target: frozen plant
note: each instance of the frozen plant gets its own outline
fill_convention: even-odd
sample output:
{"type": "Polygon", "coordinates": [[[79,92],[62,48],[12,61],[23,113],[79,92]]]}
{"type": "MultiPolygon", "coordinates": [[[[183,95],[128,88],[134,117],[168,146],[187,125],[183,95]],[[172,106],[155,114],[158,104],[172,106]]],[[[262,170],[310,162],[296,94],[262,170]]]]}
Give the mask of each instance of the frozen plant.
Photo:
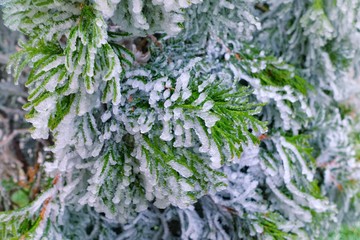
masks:
{"type": "Polygon", "coordinates": [[[359,167],[355,134],[358,130],[356,120],[341,102],[354,90],[348,73],[358,61],[357,36],[358,16],[354,13],[359,1],[304,1],[200,0],[186,1],[134,0],[92,1],[78,0],[24,1],[6,0],[2,2],[5,23],[10,29],[22,32],[27,38],[9,61],[8,68],[17,81],[24,70],[30,69],[25,85],[28,89],[28,101],[23,107],[28,112],[26,117],[33,127],[31,133],[34,139],[53,139],[54,144],[48,149],[55,157],[41,165],[51,180],[38,198],[18,211],[0,213],[2,238],[61,239],[313,239],[322,237],[345,221],[349,211],[352,219],[358,218],[359,167]],[[351,21],[345,20],[344,13],[353,12],[351,21]]]}

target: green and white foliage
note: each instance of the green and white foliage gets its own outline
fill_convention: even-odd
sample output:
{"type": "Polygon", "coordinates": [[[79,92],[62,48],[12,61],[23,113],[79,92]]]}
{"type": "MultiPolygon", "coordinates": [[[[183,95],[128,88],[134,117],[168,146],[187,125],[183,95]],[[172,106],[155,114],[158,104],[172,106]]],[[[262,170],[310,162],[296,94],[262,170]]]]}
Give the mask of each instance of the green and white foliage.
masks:
{"type": "Polygon", "coordinates": [[[343,220],[345,214],[358,205],[354,197],[358,194],[356,142],[349,138],[355,126],[350,118],[342,113],[336,100],[345,98],[340,94],[350,89],[347,72],[357,58],[356,1],[339,1],[332,7],[333,1],[248,1],[244,0],[162,1],[158,0],[30,1],[7,0],[2,2],[5,22],[11,29],[20,31],[29,37],[9,62],[9,69],[17,79],[27,66],[31,69],[26,85],[29,90],[28,102],[24,107],[28,111],[27,120],[33,124],[32,137],[37,138],[53,138],[54,144],[50,149],[55,159],[44,164],[45,172],[55,180],[34,203],[18,211],[0,214],[2,233],[12,237],[60,239],[177,239],[312,239],[325,236],[327,231],[343,220]],[[148,38],[155,42],[139,46],[138,39],[151,34],[148,38]],[[349,9],[353,13],[349,21],[344,15],[349,9]]]}
{"type": "Polygon", "coordinates": [[[102,211],[107,208],[99,206],[106,202],[122,209],[113,213],[119,217],[125,218],[122,201],[129,202],[125,205],[136,204],[138,212],[146,207],[141,199],[145,198],[150,201],[155,198],[155,206],[163,208],[170,204],[184,208],[205,193],[214,192],[224,184],[220,181],[224,175],[216,170],[226,161],[234,161],[239,158],[244,145],[258,143],[257,138],[248,132],[248,127],[259,133],[265,132],[265,125],[251,116],[260,112],[257,104],[249,104],[246,99],[250,93],[247,88],[242,88],[235,92],[215,82],[199,91],[199,86],[208,78],[196,79],[196,64],[193,60],[189,65],[184,65],[183,73],[173,76],[158,76],[153,81],[151,71],[129,71],[126,75],[127,81],[123,83],[123,95],[119,106],[111,105],[99,115],[95,112],[77,119],[79,132],[70,130],[73,126],[71,111],[57,127],[65,131],[57,131],[55,136],[59,144],[53,148],[58,160],[46,165],[50,172],[54,169],[74,173],[81,167],[92,172],[93,177],[79,181],[89,183],[88,190],[94,189],[85,193],[78,202],[88,204],[102,211]],[[110,175],[113,175],[114,183],[110,184],[110,175]],[[129,183],[134,192],[128,192],[129,183]],[[238,126],[238,130],[234,131],[234,123],[238,126]],[[94,158],[93,164],[89,165],[89,161],[94,158]],[[124,194],[130,198],[120,198],[124,194]],[[75,157],[71,152],[76,149],[75,157]],[[78,169],[66,169],[71,166],[78,169]],[[99,188],[103,183],[105,188],[99,188]],[[66,166],[71,160],[71,165],[66,166]]]}
{"type": "Polygon", "coordinates": [[[275,55],[294,65],[301,71],[301,75],[309,80],[317,89],[315,95],[309,98],[311,108],[315,117],[311,124],[312,139],[311,143],[318,155],[317,159],[318,171],[320,175],[319,179],[322,183],[322,193],[328,195],[332,202],[337,202],[339,209],[339,218],[342,219],[346,215],[352,215],[347,212],[356,192],[358,178],[357,174],[359,166],[355,152],[357,143],[351,137],[353,133],[358,131],[357,123],[350,117],[344,116],[343,109],[334,101],[345,100],[353,93],[359,93],[353,76],[348,72],[357,69],[359,56],[358,52],[359,30],[359,1],[327,1],[268,1],[270,8],[258,16],[263,19],[263,29],[258,36],[258,40],[272,50],[275,55]]]}
{"type": "Polygon", "coordinates": [[[40,0],[36,1],[10,1],[6,0],[1,2],[4,8],[4,21],[6,22],[10,29],[20,31],[26,35],[34,37],[38,37],[38,40],[44,39],[48,41],[52,40],[55,38],[60,38],[63,34],[67,35],[69,34],[69,30],[75,23],[81,12],[81,5],[83,1],[44,1],[40,0]],[[50,12],[53,14],[48,14],[50,12]]]}
{"type": "Polygon", "coordinates": [[[257,38],[267,49],[272,49],[276,56],[283,58],[285,61],[295,65],[309,81],[312,84],[317,86],[319,90],[328,91],[337,100],[342,100],[347,97],[356,88],[353,78],[349,77],[349,67],[358,62],[359,41],[360,37],[358,29],[359,25],[359,1],[355,0],[332,1],[322,0],[308,0],[300,2],[294,1],[267,1],[270,7],[258,16],[262,19],[263,27],[257,38]],[[350,86],[345,89],[342,87],[345,85],[350,86]]]}
{"type": "Polygon", "coordinates": [[[332,111],[319,111],[319,115],[316,119],[316,124],[317,131],[313,133],[313,137],[312,144],[322,151],[317,158],[318,171],[321,176],[322,186],[322,193],[327,195],[331,201],[337,204],[339,211],[338,218],[347,222],[354,222],[358,217],[357,210],[351,210],[352,205],[358,205],[358,201],[357,190],[359,186],[359,173],[360,167],[358,161],[358,144],[357,135],[359,130],[358,121],[354,122],[350,117],[344,116],[337,109],[332,111]],[[351,136],[352,138],[346,137],[351,136]]]}
{"type": "Polygon", "coordinates": [[[343,111],[334,100],[345,100],[353,92],[359,92],[349,72],[353,67],[357,68],[358,58],[358,44],[359,36],[358,29],[358,1],[304,1],[300,2],[292,1],[269,1],[270,9],[259,16],[263,19],[263,30],[258,36],[259,41],[268,46],[275,54],[298,67],[304,77],[316,86],[317,91],[315,96],[310,95],[310,105],[315,117],[311,124],[312,138],[311,143],[317,155],[317,177],[321,184],[322,193],[328,196],[331,201],[337,204],[338,212],[337,217],[339,222],[343,219],[350,222],[357,218],[357,211],[353,207],[357,205],[358,173],[359,165],[356,159],[356,143],[351,136],[358,131],[358,127],[350,117],[344,115],[343,111]]]}
{"type": "Polygon", "coordinates": [[[165,32],[169,35],[174,36],[182,30],[182,25],[185,21],[184,10],[194,4],[202,3],[202,0],[154,0],[150,1],[146,0],[95,0],[95,8],[99,10],[103,15],[105,19],[110,19],[112,23],[117,28],[123,31],[139,36],[146,34],[152,34],[158,32],[165,32]]]}

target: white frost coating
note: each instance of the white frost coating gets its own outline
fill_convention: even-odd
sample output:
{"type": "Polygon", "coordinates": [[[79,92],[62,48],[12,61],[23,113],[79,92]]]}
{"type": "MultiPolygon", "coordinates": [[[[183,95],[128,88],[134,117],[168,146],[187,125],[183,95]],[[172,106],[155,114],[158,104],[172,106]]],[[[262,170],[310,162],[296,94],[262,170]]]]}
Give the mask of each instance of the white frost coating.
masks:
{"type": "Polygon", "coordinates": [[[303,209],[292,200],[291,200],[288,198],[282,193],[277,189],[273,182],[270,178],[267,178],[266,181],[267,184],[272,191],[279,199],[281,201],[291,207],[293,210],[292,212],[298,216],[302,218],[303,221],[307,222],[311,222],[312,218],[311,213],[303,209]]]}
{"type": "Polygon", "coordinates": [[[235,159],[231,161],[235,161],[233,162],[240,164],[238,165],[242,167],[247,166],[254,166],[259,164],[260,163],[259,159],[259,155],[260,149],[258,146],[254,145],[250,145],[248,146],[243,146],[243,151],[241,155],[240,159],[235,159]]]}
{"type": "Polygon", "coordinates": [[[217,115],[206,112],[202,112],[197,114],[200,118],[204,120],[205,124],[206,127],[209,128],[213,128],[211,127],[215,126],[216,122],[218,122],[220,119],[217,115]]]}
{"type": "Polygon", "coordinates": [[[177,99],[178,101],[178,99],[180,96],[180,92],[179,91],[175,91],[172,95],[170,99],[171,99],[172,102],[175,102],[177,99]]]}
{"type": "Polygon", "coordinates": [[[194,106],[200,105],[207,97],[207,94],[205,93],[201,93],[199,96],[193,103],[194,106]]]}
{"type": "Polygon", "coordinates": [[[56,73],[50,77],[48,81],[45,86],[45,89],[50,92],[54,92],[56,87],[58,83],[59,77],[60,74],[58,72],[56,73]]]}
{"type": "Polygon", "coordinates": [[[215,81],[216,77],[215,73],[214,75],[213,73],[209,78],[200,85],[198,87],[198,91],[201,93],[204,89],[215,81]]]}
{"type": "MultiPolygon", "coordinates": [[[[181,28],[177,24],[184,22],[184,14],[182,10],[189,7],[193,4],[196,4],[202,2],[199,0],[189,0],[191,1],[183,0],[168,0],[164,1],[154,0],[150,1],[138,0],[123,0],[119,2],[117,0],[118,6],[115,12],[110,10],[109,4],[105,3],[103,9],[100,7],[96,8],[101,11],[105,17],[113,16],[111,20],[123,30],[137,35],[152,34],[155,32],[165,32],[169,35],[174,35],[180,32],[181,28]]],[[[112,5],[113,9],[115,9],[114,5],[112,5]]]]}
{"type": "Polygon", "coordinates": [[[163,98],[165,99],[169,98],[169,97],[171,93],[170,89],[166,89],[168,90],[165,90],[163,94],[163,98]]]}
{"type": "Polygon", "coordinates": [[[136,14],[140,14],[143,7],[143,1],[141,0],[133,0],[133,4],[132,11],[136,14]]]}
{"type": "Polygon", "coordinates": [[[194,187],[183,179],[180,179],[179,183],[182,191],[186,192],[193,191],[194,191],[194,187]]]}
{"type": "Polygon", "coordinates": [[[209,139],[206,133],[201,125],[197,120],[194,125],[195,132],[198,137],[199,140],[202,145],[199,149],[199,150],[201,153],[205,153],[209,151],[210,150],[209,148],[210,146],[209,139]]]}
{"type": "Polygon", "coordinates": [[[101,119],[103,123],[109,120],[111,117],[112,116],[111,111],[107,111],[103,113],[101,117],[101,119]]]}
{"type": "Polygon", "coordinates": [[[335,33],[334,29],[327,17],[322,8],[318,9],[310,8],[307,12],[307,13],[303,15],[300,21],[301,25],[305,28],[304,34],[307,35],[312,35],[313,44],[315,44],[314,48],[315,47],[322,47],[329,40],[335,37],[334,33],[335,33]]]}
{"type": "Polygon", "coordinates": [[[207,101],[206,101],[203,106],[202,109],[202,111],[206,112],[212,109],[214,105],[214,102],[211,100],[207,101]]]}
{"type": "Polygon", "coordinates": [[[146,116],[143,114],[138,118],[137,123],[140,124],[144,124],[146,120],[146,116]]]}
{"type": "Polygon", "coordinates": [[[194,122],[190,119],[186,119],[184,122],[183,128],[186,129],[190,129],[194,127],[194,122]]]}
{"type": "Polygon", "coordinates": [[[163,118],[162,118],[165,122],[169,122],[171,120],[172,116],[172,115],[171,111],[166,110],[164,116],[163,114],[163,118]]]}
{"type": "Polygon", "coordinates": [[[300,191],[291,183],[290,183],[286,185],[289,190],[290,191],[294,194],[296,201],[303,200],[304,205],[308,206],[318,212],[323,212],[330,211],[328,210],[335,207],[333,206],[330,207],[328,201],[324,200],[317,199],[310,195],[307,195],[300,191]]]}
{"type": "Polygon", "coordinates": [[[213,169],[217,169],[221,167],[221,155],[219,150],[214,140],[211,140],[209,155],[211,156],[210,161],[211,159],[211,166],[213,169]]]}
{"type": "Polygon", "coordinates": [[[177,136],[179,136],[183,134],[183,129],[180,124],[176,124],[175,131],[174,129],[174,134],[177,136]]]}
{"type": "Polygon", "coordinates": [[[276,126],[281,128],[285,130],[291,130],[295,133],[297,133],[301,127],[301,126],[295,118],[294,120],[293,111],[286,102],[289,101],[294,103],[297,102],[301,104],[301,108],[307,117],[311,117],[312,113],[308,105],[305,101],[303,96],[297,92],[292,89],[288,86],[283,87],[283,88],[271,86],[261,86],[260,82],[255,79],[249,78],[241,74],[241,78],[247,79],[254,88],[254,94],[260,102],[264,102],[265,103],[273,101],[275,102],[276,108],[279,112],[282,122],[276,120],[276,126]]]}
{"type": "Polygon", "coordinates": [[[276,148],[283,163],[284,170],[284,174],[283,178],[285,183],[290,183],[291,179],[291,176],[289,162],[287,157],[280,143],[278,142],[276,142],[276,148]]]}
{"type": "Polygon", "coordinates": [[[256,223],[255,222],[254,226],[257,233],[260,234],[264,232],[264,231],[263,227],[256,223]]]}
{"type": "Polygon", "coordinates": [[[170,126],[168,122],[163,121],[163,130],[161,135],[160,138],[165,141],[171,141],[173,139],[173,135],[170,132],[170,126]]]}
{"type": "Polygon", "coordinates": [[[55,68],[65,63],[65,58],[64,56],[61,56],[57,57],[52,61],[42,68],[43,71],[46,72],[50,71],[50,70],[55,68]]]}
{"type": "Polygon", "coordinates": [[[96,94],[92,95],[88,95],[84,89],[83,86],[80,90],[79,94],[78,111],[78,115],[81,116],[89,112],[98,106],[98,100],[96,96],[97,96],[96,94]]]}
{"type": "Polygon", "coordinates": [[[56,103],[56,96],[51,96],[53,97],[49,97],[38,104],[35,108],[39,113],[36,117],[28,120],[28,121],[32,123],[35,129],[32,133],[32,137],[37,138],[47,138],[49,129],[48,128],[48,120],[53,109],[55,109],[56,103]]]}
{"type": "Polygon", "coordinates": [[[187,167],[174,161],[175,160],[173,160],[168,163],[175,171],[176,171],[182,176],[186,178],[191,177],[193,174],[187,167]]]}
{"type": "Polygon", "coordinates": [[[182,135],[177,135],[176,134],[175,139],[173,146],[179,148],[179,147],[183,147],[184,145],[183,139],[182,135]]]}
{"type": "Polygon", "coordinates": [[[153,88],[154,91],[160,92],[164,90],[164,85],[162,81],[161,80],[157,80],[154,85],[153,88]]]}
{"type": "Polygon", "coordinates": [[[185,138],[184,147],[189,147],[193,146],[192,136],[191,131],[190,129],[186,129],[184,130],[185,134],[185,138]]]}
{"type": "Polygon", "coordinates": [[[169,108],[172,104],[172,101],[168,99],[168,100],[165,101],[164,106],[165,108],[169,108]]]}
{"type": "Polygon", "coordinates": [[[188,85],[190,78],[190,74],[189,72],[185,72],[181,74],[178,78],[176,84],[176,88],[174,89],[180,91],[182,89],[186,89],[188,85]]]}
{"type": "Polygon", "coordinates": [[[189,89],[185,89],[182,94],[182,100],[184,101],[188,99],[190,96],[191,98],[192,93],[189,89]]]}
{"type": "Polygon", "coordinates": [[[182,115],[182,113],[183,113],[181,108],[176,108],[173,110],[173,114],[174,120],[175,120],[179,119],[182,115]]]}
{"type": "Polygon", "coordinates": [[[297,160],[300,162],[302,169],[302,173],[306,175],[306,176],[309,181],[313,181],[314,175],[307,166],[304,160],[298,151],[293,145],[288,143],[285,139],[286,138],[281,137],[280,140],[282,145],[287,148],[291,150],[295,155],[297,160]]]}

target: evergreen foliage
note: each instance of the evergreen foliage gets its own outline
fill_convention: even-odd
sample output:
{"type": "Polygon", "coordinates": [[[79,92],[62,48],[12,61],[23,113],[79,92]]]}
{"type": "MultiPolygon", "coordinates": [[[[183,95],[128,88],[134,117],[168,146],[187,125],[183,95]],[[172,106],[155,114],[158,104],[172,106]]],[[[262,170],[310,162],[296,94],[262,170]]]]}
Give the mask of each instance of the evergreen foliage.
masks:
{"type": "Polygon", "coordinates": [[[92,0],[6,0],[2,2],[5,23],[10,29],[19,31],[28,38],[20,44],[20,50],[11,57],[8,67],[16,82],[26,68],[30,68],[25,85],[28,89],[28,101],[24,106],[27,120],[33,125],[32,137],[38,139],[53,138],[54,143],[49,149],[55,157],[44,163],[44,170],[50,179],[37,199],[17,210],[0,213],[0,233],[2,239],[322,239],[344,222],[354,222],[359,216],[360,179],[358,121],[355,110],[346,111],[345,101],[356,89],[350,71],[355,71],[359,58],[359,0],[353,0],[272,0],[264,1],[242,0],[92,0]]]}

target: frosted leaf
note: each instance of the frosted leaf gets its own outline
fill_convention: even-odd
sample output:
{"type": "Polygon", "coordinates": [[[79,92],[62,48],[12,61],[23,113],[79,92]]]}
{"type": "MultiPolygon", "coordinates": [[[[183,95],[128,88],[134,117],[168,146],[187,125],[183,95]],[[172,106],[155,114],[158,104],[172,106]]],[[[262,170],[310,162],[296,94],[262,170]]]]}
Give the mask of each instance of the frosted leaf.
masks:
{"type": "MultiPolygon", "coordinates": [[[[53,97],[49,97],[42,101],[37,105],[36,104],[35,109],[39,112],[48,112],[55,108],[55,105],[56,99],[53,95],[53,97]]],[[[46,123],[45,125],[47,125],[46,123]]]]}
{"type": "Polygon", "coordinates": [[[175,128],[174,133],[176,136],[179,136],[183,134],[183,129],[180,124],[177,124],[175,128]]]}
{"type": "Polygon", "coordinates": [[[112,17],[116,8],[116,4],[120,2],[122,0],[95,0],[95,8],[103,14],[104,18],[108,18],[112,17]]]}
{"type": "Polygon", "coordinates": [[[284,181],[286,184],[291,182],[291,177],[289,161],[284,151],[279,143],[276,143],[278,152],[279,152],[280,157],[283,163],[284,171],[284,176],[283,174],[284,181]]]}
{"type": "Polygon", "coordinates": [[[166,122],[170,121],[172,117],[172,115],[171,111],[167,111],[167,109],[165,113],[163,116],[163,120],[166,122]]]}
{"type": "Polygon", "coordinates": [[[65,63],[65,58],[64,56],[60,56],[56,58],[55,59],[45,66],[43,67],[42,71],[46,72],[59,66],[60,65],[61,65],[65,63]]]}
{"type": "Polygon", "coordinates": [[[168,90],[165,90],[163,94],[163,98],[165,99],[169,98],[169,97],[171,93],[170,89],[166,89],[168,90]]]}
{"type": "Polygon", "coordinates": [[[179,147],[183,147],[184,146],[183,139],[182,135],[177,135],[176,134],[175,139],[173,146],[179,148],[179,147]]]}
{"type": "Polygon", "coordinates": [[[186,178],[191,177],[193,174],[187,167],[174,161],[170,161],[168,164],[182,176],[186,178]]]}
{"type": "Polygon", "coordinates": [[[167,141],[171,141],[173,139],[173,135],[170,132],[170,127],[168,122],[163,121],[163,128],[162,133],[160,137],[162,140],[167,141]]]}
{"type": "Polygon", "coordinates": [[[174,92],[171,97],[171,101],[174,102],[177,100],[178,100],[178,99],[180,96],[180,92],[174,92]]]}
{"type": "Polygon", "coordinates": [[[168,100],[165,101],[164,106],[165,108],[169,108],[172,104],[172,101],[168,99],[168,100]]]}
{"type": "Polygon", "coordinates": [[[182,115],[182,109],[180,108],[175,108],[173,111],[174,120],[175,120],[179,119],[182,115]]]}
{"type": "Polygon", "coordinates": [[[209,151],[210,143],[209,144],[209,139],[206,132],[204,130],[199,122],[196,122],[194,128],[196,133],[198,137],[200,142],[202,145],[199,149],[200,152],[205,153],[209,151]]]}
{"type": "Polygon", "coordinates": [[[184,147],[189,147],[193,146],[192,136],[191,131],[190,129],[186,129],[184,130],[185,134],[185,138],[184,147]]]}
{"type": "Polygon", "coordinates": [[[221,167],[221,156],[218,148],[214,140],[211,140],[211,144],[209,152],[210,157],[211,155],[210,161],[211,159],[211,164],[212,168],[217,169],[221,167]]]}
{"type": "MultiPolygon", "coordinates": [[[[151,2],[148,2],[141,0],[132,1],[128,0],[124,0],[119,2],[114,14],[114,11],[108,11],[105,3],[103,13],[106,17],[113,16],[112,21],[122,29],[127,32],[130,32],[136,35],[144,35],[144,33],[151,34],[155,32],[159,32],[164,31],[170,35],[174,35],[180,32],[181,28],[177,24],[185,21],[181,9],[190,7],[192,4],[196,4],[202,2],[199,0],[183,1],[185,0],[177,1],[163,1],[155,0],[151,2]],[[151,8],[151,11],[145,11],[151,8]]],[[[115,9],[114,5],[111,6],[115,9]]]]}
{"type": "Polygon", "coordinates": [[[155,202],[154,201],[154,205],[158,208],[162,209],[166,208],[169,204],[167,200],[157,198],[155,202]]]}
{"type": "Polygon", "coordinates": [[[102,122],[104,122],[108,121],[111,117],[111,112],[110,111],[106,111],[101,117],[102,122]]]}
{"type": "Polygon", "coordinates": [[[195,106],[199,105],[207,98],[207,94],[205,93],[201,93],[198,98],[194,101],[193,105],[195,106]]]}
{"type": "Polygon", "coordinates": [[[215,73],[214,75],[213,73],[209,78],[200,85],[198,86],[198,90],[200,93],[209,85],[214,82],[214,81],[216,77],[215,73]]]}
{"type": "Polygon", "coordinates": [[[203,106],[202,109],[202,111],[206,112],[210,110],[214,106],[214,102],[212,101],[206,101],[203,106]]]}
{"type": "Polygon", "coordinates": [[[297,215],[303,219],[303,221],[307,222],[311,222],[312,218],[311,213],[303,209],[292,200],[291,200],[288,198],[277,189],[273,182],[273,181],[268,178],[267,177],[266,182],[275,195],[279,198],[279,200],[290,206],[292,209],[293,207],[293,212],[296,216],[297,215]]]}
{"type": "Polygon", "coordinates": [[[54,92],[56,87],[57,87],[58,83],[58,82],[60,75],[61,74],[57,73],[50,77],[50,78],[46,84],[45,87],[46,90],[50,92],[54,92]]]}
{"type": "Polygon", "coordinates": [[[156,82],[153,87],[153,90],[159,92],[164,90],[164,86],[162,81],[160,80],[156,81],[156,82]]]}
{"type": "Polygon", "coordinates": [[[262,227],[259,225],[255,223],[254,226],[257,233],[263,233],[264,230],[263,227],[262,227]]]}
{"type": "Polygon", "coordinates": [[[176,90],[180,91],[180,89],[186,89],[189,83],[190,78],[190,74],[188,72],[184,72],[186,73],[183,73],[178,77],[176,85],[176,90]]]}
{"type": "Polygon", "coordinates": [[[179,182],[181,189],[181,190],[185,192],[194,191],[194,187],[185,181],[186,180],[181,179],[179,182]]]}
{"type": "Polygon", "coordinates": [[[146,120],[146,116],[144,115],[142,115],[138,118],[137,123],[140,124],[144,124],[146,120]]]}
{"type": "Polygon", "coordinates": [[[191,97],[192,96],[192,92],[190,90],[186,89],[185,89],[182,94],[182,100],[184,101],[191,97]]]}
{"type": "Polygon", "coordinates": [[[297,160],[300,162],[302,169],[302,173],[306,176],[309,181],[313,181],[314,175],[308,168],[304,160],[301,156],[297,149],[292,145],[286,142],[284,138],[281,138],[280,140],[282,145],[287,148],[291,150],[295,155],[297,160]]]}
{"type": "Polygon", "coordinates": [[[216,122],[220,120],[220,118],[214,114],[209,113],[205,112],[205,113],[203,112],[198,114],[199,117],[204,120],[205,124],[206,127],[209,128],[213,128],[211,127],[215,126],[216,122]]]}

